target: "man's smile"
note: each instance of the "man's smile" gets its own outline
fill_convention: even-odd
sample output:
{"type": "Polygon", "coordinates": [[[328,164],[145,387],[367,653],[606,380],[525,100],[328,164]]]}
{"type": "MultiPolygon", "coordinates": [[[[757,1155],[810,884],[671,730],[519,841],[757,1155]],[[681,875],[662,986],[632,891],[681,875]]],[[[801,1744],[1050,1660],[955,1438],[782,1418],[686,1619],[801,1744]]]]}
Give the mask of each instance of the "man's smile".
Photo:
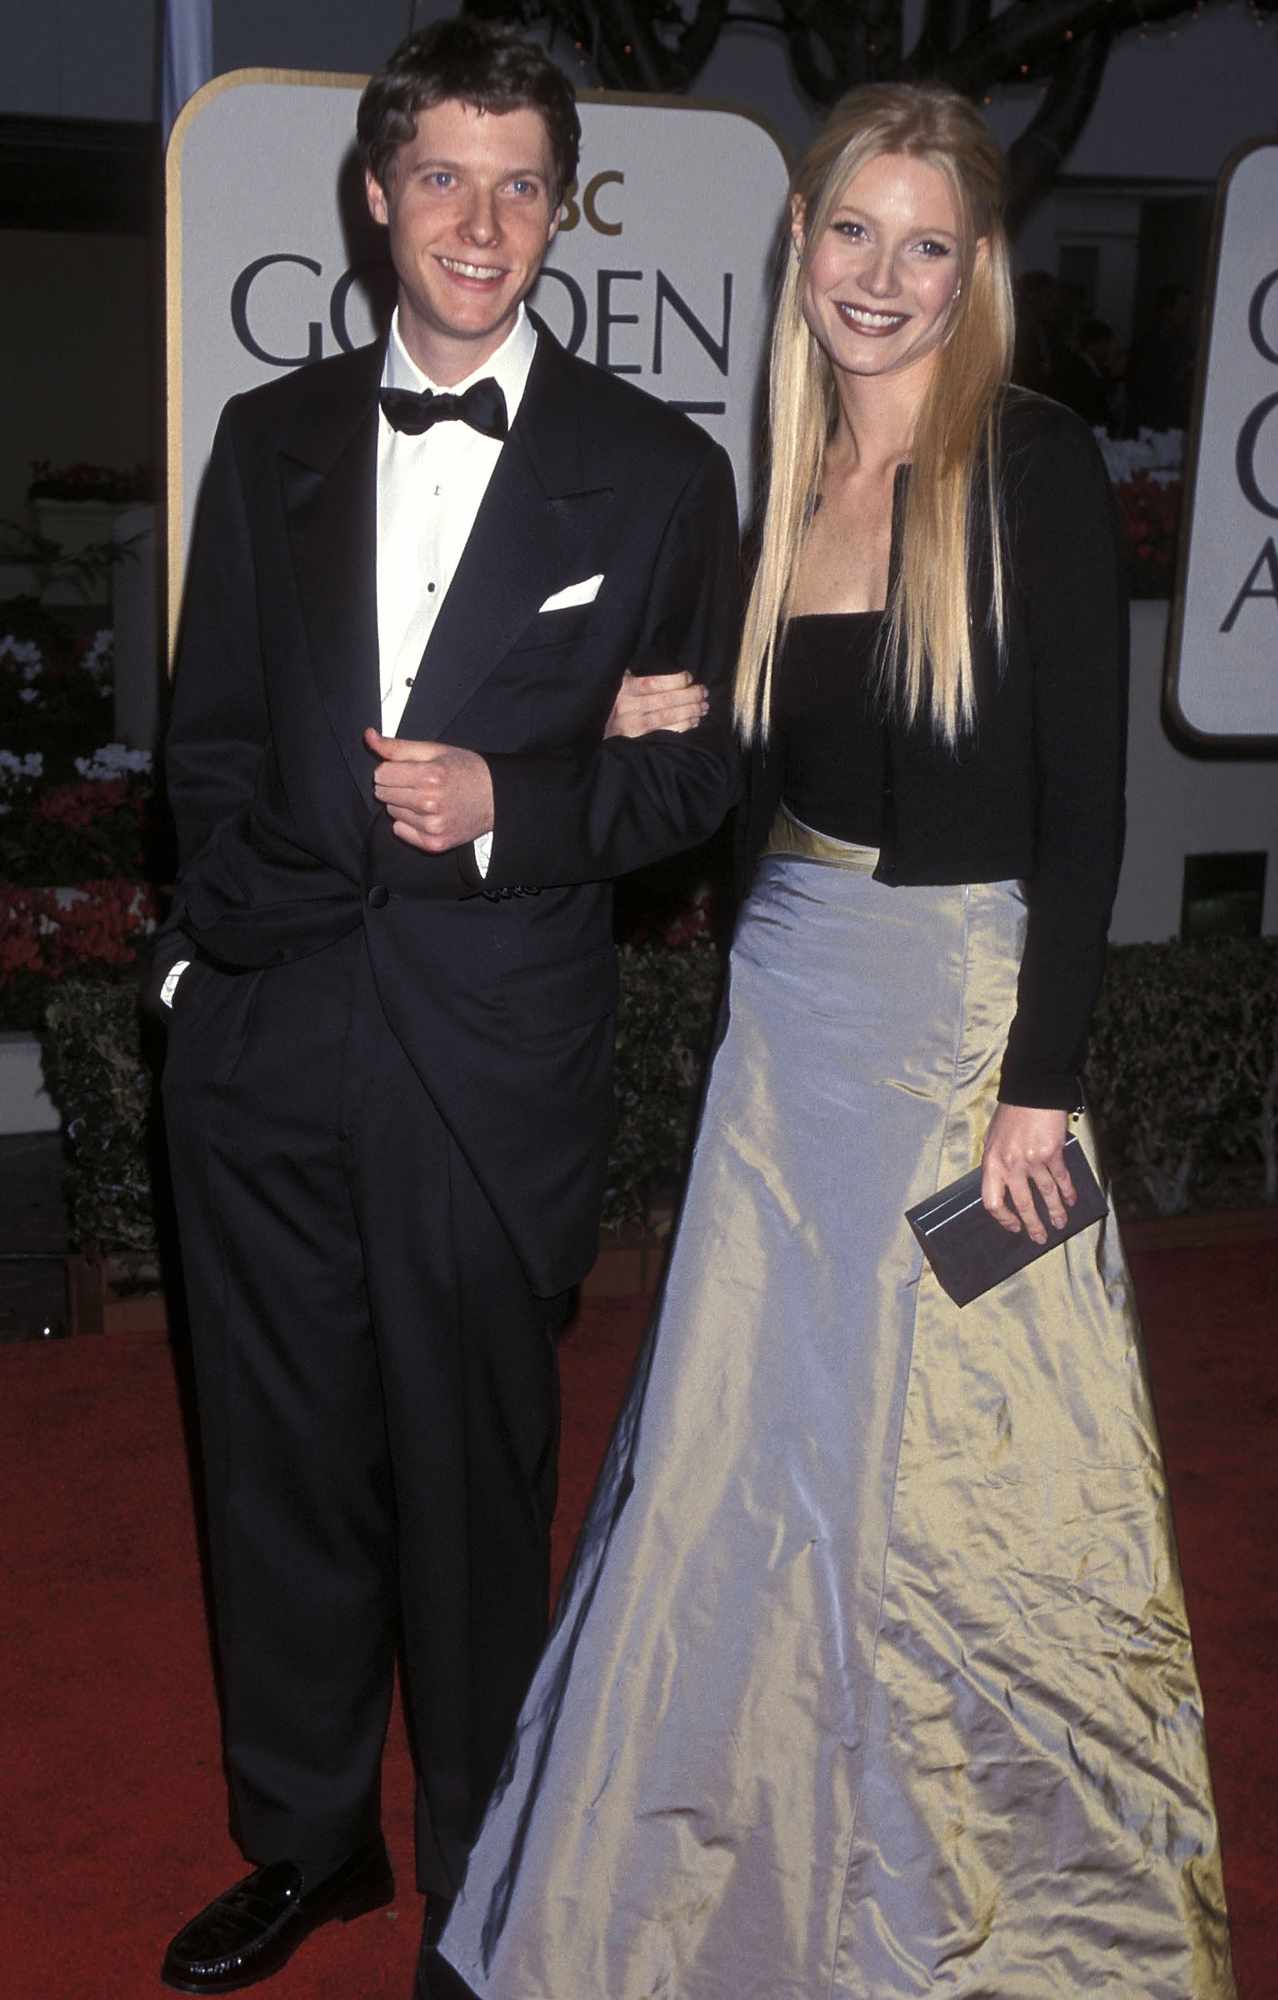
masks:
{"type": "Polygon", "coordinates": [[[484,266],[441,255],[437,261],[452,275],[471,281],[486,283],[496,283],[507,275],[505,267],[484,266]]]}

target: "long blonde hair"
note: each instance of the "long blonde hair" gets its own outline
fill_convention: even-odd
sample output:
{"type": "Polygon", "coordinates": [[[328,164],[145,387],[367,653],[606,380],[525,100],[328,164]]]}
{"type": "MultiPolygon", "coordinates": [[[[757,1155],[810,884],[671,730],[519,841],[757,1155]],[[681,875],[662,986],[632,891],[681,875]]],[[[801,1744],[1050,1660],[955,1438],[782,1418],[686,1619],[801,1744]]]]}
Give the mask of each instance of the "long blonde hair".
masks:
{"type": "Polygon", "coordinates": [[[974,512],[987,508],[993,559],[992,620],[1001,652],[1004,620],[1004,578],[998,523],[997,420],[999,390],[1011,370],[1013,307],[1008,246],[1002,223],[1002,155],[976,109],[944,86],[887,84],[858,87],[842,98],[795,171],[790,188],[804,218],[804,249],[786,257],[771,341],[768,484],[760,552],[746,618],[735,696],[736,721],[745,740],[768,729],[774,660],[788,623],[800,555],[819,492],[824,454],[838,414],[834,369],[803,317],[803,298],[809,263],[849,182],[870,159],[902,153],[925,161],[947,176],[960,220],[960,290],[915,423],[899,565],[890,591],[881,657],[889,700],[911,722],[926,712],[936,733],[953,746],[975,717],[968,577],[974,512]]]}

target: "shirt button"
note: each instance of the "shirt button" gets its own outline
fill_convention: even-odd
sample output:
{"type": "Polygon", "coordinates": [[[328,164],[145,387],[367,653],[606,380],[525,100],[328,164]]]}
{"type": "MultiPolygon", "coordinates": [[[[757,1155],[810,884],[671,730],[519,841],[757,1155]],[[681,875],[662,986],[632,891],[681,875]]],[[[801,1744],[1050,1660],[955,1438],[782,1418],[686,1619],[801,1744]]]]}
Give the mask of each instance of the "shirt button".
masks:
{"type": "Polygon", "coordinates": [[[384,885],[375,884],[368,891],[366,900],[369,906],[375,909],[382,909],[387,905],[390,899],[389,891],[384,885]]]}
{"type": "Polygon", "coordinates": [[[428,582],[427,589],[429,594],[434,594],[436,590],[436,584],[433,582],[428,582]]]}

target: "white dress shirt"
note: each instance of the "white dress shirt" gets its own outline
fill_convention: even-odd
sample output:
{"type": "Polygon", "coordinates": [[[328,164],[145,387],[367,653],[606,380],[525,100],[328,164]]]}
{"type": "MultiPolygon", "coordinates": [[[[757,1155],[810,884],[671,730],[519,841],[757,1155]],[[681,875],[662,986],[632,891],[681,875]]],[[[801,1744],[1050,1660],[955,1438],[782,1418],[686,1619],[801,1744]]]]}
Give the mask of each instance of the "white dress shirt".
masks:
{"type": "MultiPolygon", "coordinates": [[[[462,556],[503,445],[457,420],[441,421],[417,437],[395,430],[383,413],[379,420],[377,483],[377,602],[382,734],[395,736],[433,628],[462,556]]],[[[508,421],[513,424],[535,352],[536,333],[521,304],[514,326],[500,348],[469,376],[449,388],[459,395],[476,380],[493,377],[504,392],[508,421]]],[[[401,341],[398,308],[393,316],[381,386],[416,391],[441,389],[417,367],[401,341]]],[[[486,872],[491,845],[490,833],[474,842],[480,872],[486,872]]]]}

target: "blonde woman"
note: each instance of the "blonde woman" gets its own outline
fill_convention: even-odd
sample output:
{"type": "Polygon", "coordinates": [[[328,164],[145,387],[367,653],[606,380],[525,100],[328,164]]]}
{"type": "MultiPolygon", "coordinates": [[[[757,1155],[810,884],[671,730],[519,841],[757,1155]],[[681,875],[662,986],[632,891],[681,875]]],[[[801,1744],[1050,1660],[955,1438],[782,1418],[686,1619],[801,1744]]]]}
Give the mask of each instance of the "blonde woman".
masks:
{"type": "Polygon", "coordinates": [[[1006,386],[1013,323],[996,150],[975,110],[943,90],[878,86],[847,97],[796,173],[772,356],[771,481],[736,701],[753,771],[745,846],[762,850],[733,944],[727,1016],[659,1321],[606,1464],[562,1606],[443,1948],[481,2000],[894,2000],[936,1992],[983,2000],[1223,2000],[1234,1993],[1198,1692],[1128,1283],[1112,1225],[1078,1234],[960,1314],[921,1266],[903,1211],[981,1161],[983,1202],[1007,1229],[1046,1237],[1030,1186],[1058,1230],[1075,1196],[1063,1155],[1102,958],[1121,844],[1126,615],[1106,475],[1089,433],[1067,410],[1006,386]]]}

